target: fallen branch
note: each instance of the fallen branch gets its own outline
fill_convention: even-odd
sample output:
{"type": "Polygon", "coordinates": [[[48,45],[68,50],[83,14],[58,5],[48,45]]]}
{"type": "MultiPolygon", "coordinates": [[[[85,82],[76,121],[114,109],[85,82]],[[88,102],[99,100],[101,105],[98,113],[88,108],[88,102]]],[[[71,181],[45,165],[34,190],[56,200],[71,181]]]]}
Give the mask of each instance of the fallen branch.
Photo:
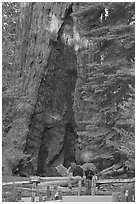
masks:
{"type": "Polygon", "coordinates": [[[109,172],[113,171],[111,172],[113,172],[120,168],[121,168],[122,165],[120,164],[116,165],[114,165],[105,169],[100,172],[101,175],[107,174],[111,174],[109,172]]]}

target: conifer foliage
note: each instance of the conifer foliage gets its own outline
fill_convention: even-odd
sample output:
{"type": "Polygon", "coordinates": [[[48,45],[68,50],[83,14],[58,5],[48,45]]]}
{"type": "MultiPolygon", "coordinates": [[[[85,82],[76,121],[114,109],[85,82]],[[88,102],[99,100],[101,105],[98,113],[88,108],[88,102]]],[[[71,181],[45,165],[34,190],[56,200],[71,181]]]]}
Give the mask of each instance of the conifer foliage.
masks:
{"type": "MultiPolygon", "coordinates": [[[[115,2],[107,3],[100,2],[96,3],[81,3],[79,11],[76,7],[74,15],[77,20],[77,29],[82,39],[85,36],[89,41],[89,48],[81,50],[80,55],[83,62],[79,61],[79,64],[82,64],[81,68],[81,76],[77,85],[80,91],[79,93],[83,99],[83,104],[87,104],[82,106],[75,105],[76,112],[81,110],[83,108],[83,113],[87,109],[87,116],[91,112],[90,122],[89,120],[89,116],[86,122],[84,118],[83,124],[89,123],[85,127],[86,131],[80,130],[79,135],[86,135],[91,139],[86,139],[91,141],[91,149],[94,149],[94,152],[101,157],[104,157],[104,152],[107,158],[111,157],[117,162],[126,161],[126,165],[133,169],[134,167],[134,120],[135,84],[134,62],[135,52],[134,20],[135,16],[134,12],[135,10],[133,2],[115,2]],[[85,106],[87,106],[85,110],[85,106]]],[[[76,98],[78,95],[78,90],[76,94],[76,98]]]]}

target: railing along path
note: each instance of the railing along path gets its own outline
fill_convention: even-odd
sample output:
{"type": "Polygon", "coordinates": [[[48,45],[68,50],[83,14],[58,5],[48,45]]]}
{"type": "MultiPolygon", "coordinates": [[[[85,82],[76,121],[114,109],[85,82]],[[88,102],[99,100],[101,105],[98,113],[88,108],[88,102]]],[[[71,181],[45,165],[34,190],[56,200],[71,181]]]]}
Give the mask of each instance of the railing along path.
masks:
{"type": "MultiPolygon", "coordinates": [[[[82,187],[82,181],[86,179],[79,176],[73,177],[40,177],[34,176],[29,178],[31,179],[28,181],[22,181],[8,182],[4,182],[3,181],[2,186],[13,185],[20,185],[18,186],[25,184],[32,184],[32,188],[31,189],[29,188],[22,187],[22,190],[32,191],[31,201],[34,202],[35,202],[36,193],[40,194],[39,195],[39,201],[43,201],[43,195],[45,191],[46,193],[46,201],[55,200],[56,195],[58,196],[58,200],[62,200],[62,194],[61,190],[59,190],[58,186],[62,185],[66,185],[70,187],[72,182],[78,182],[78,185],[77,196],[79,196],[81,195],[82,187]],[[51,194],[51,186],[53,186],[53,190],[51,194]]],[[[96,177],[93,177],[92,181],[87,180],[91,184],[86,186],[86,192],[89,192],[86,194],[90,195],[95,196],[97,192],[97,190],[96,185],[106,184],[119,183],[135,183],[135,178],[129,179],[103,179],[105,180],[100,179],[96,179],[96,177]]],[[[117,202],[122,201],[126,202],[127,201],[133,201],[134,199],[133,192],[132,192],[129,190],[127,190],[127,191],[120,194],[121,193],[117,192],[112,193],[112,198],[113,202],[117,202]],[[120,199],[121,197],[121,201],[120,199]]]]}

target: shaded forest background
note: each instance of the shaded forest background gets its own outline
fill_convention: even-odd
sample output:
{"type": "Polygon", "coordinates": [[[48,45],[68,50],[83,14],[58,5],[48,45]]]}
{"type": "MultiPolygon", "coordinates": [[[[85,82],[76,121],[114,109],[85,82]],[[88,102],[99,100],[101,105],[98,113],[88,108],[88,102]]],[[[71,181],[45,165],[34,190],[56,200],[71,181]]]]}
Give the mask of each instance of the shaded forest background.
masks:
{"type": "Polygon", "coordinates": [[[3,72],[2,76],[3,142],[3,174],[11,174],[16,172],[22,175],[28,175],[44,173],[45,169],[49,169],[46,173],[48,175],[52,168],[61,163],[68,167],[71,161],[75,161],[80,164],[87,162],[93,162],[99,171],[111,166],[126,168],[128,176],[133,175],[135,166],[135,74],[134,69],[135,61],[135,6],[134,2],[86,3],[16,3],[8,2],[2,4],[2,68],[3,72]]]}

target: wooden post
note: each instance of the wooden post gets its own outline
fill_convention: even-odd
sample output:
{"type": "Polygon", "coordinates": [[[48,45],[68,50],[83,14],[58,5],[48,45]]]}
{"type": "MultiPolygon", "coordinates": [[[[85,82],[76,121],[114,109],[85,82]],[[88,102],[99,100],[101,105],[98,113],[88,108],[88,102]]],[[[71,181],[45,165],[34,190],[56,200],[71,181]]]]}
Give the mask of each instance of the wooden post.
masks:
{"type": "Polygon", "coordinates": [[[124,188],[121,192],[121,202],[126,202],[125,192],[124,188]]]}
{"type": "Polygon", "coordinates": [[[132,189],[132,199],[133,201],[131,202],[135,202],[135,189],[132,189]]]}
{"type": "Polygon", "coordinates": [[[119,196],[119,192],[115,192],[112,194],[113,200],[113,202],[119,202],[120,200],[119,196]]]}
{"type": "Polygon", "coordinates": [[[36,190],[35,192],[36,188],[36,181],[34,181],[32,187],[34,190],[34,192],[32,189],[32,193],[31,202],[35,202],[35,198],[36,190]]]}
{"type": "Polygon", "coordinates": [[[22,193],[21,186],[19,187],[18,200],[21,201],[22,193]]]}
{"type": "Polygon", "coordinates": [[[78,182],[78,196],[80,196],[81,192],[81,185],[82,183],[80,179],[78,182]]]}
{"type": "Polygon", "coordinates": [[[62,197],[62,191],[60,189],[59,194],[59,200],[62,200],[63,195],[62,197]]]}
{"type": "Polygon", "coordinates": [[[55,200],[55,194],[56,194],[58,190],[58,186],[54,186],[52,199],[55,200]]]}
{"type": "Polygon", "coordinates": [[[45,200],[49,201],[50,199],[50,186],[47,186],[47,199],[45,200]]]}
{"type": "Polygon", "coordinates": [[[133,191],[134,190],[130,189],[128,191],[128,202],[133,202],[133,191]]]}
{"type": "Polygon", "coordinates": [[[31,176],[33,177],[30,177],[30,182],[32,182],[32,193],[31,202],[35,202],[36,189],[37,185],[39,182],[40,181],[40,177],[35,176],[31,176]]]}
{"type": "Polygon", "coordinates": [[[91,184],[91,195],[95,195],[96,189],[96,178],[93,176],[91,184]]]}
{"type": "Polygon", "coordinates": [[[128,202],[128,190],[126,190],[125,195],[126,202],[128,202]]]}
{"type": "Polygon", "coordinates": [[[39,202],[43,202],[43,197],[42,193],[39,193],[39,202]]]}
{"type": "Polygon", "coordinates": [[[71,188],[72,188],[72,184],[70,178],[68,181],[68,187],[71,188]]]}
{"type": "Polygon", "coordinates": [[[90,195],[91,193],[91,187],[92,183],[91,185],[92,181],[93,180],[87,179],[86,180],[86,195],[90,195]]]}

